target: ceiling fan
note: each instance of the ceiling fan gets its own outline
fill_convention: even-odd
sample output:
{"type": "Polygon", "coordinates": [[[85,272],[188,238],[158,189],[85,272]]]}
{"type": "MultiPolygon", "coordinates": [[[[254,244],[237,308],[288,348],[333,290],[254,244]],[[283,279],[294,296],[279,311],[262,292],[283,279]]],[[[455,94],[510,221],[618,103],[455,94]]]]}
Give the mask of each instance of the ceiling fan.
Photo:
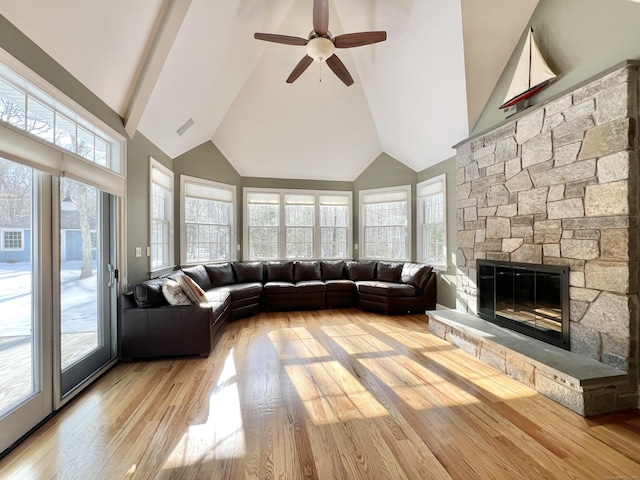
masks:
{"type": "Polygon", "coordinates": [[[255,33],[254,38],[260,40],[283,44],[307,47],[307,53],[294,69],[285,82],[292,83],[315,61],[325,62],[338,78],[348,86],[352,85],[354,81],[343,63],[333,51],[337,48],[348,48],[362,46],[385,41],[387,36],[385,31],[374,31],[345,34],[332,37],[328,29],[329,15],[329,9],[328,0],[314,0],[313,7],[313,28],[307,39],[293,36],[263,33],[255,33]]]}

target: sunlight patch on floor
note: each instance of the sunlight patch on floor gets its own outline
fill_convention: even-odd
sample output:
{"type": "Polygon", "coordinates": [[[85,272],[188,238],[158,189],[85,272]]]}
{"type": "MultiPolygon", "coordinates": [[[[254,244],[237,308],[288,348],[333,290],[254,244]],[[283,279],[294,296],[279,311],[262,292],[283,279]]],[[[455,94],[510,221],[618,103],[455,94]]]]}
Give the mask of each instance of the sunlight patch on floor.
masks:
{"type": "Polygon", "coordinates": [[[207,419],[202,423],[189,426],[163,466],[163,470],[178,468],[189,465],[202,464],[208,461],[236,458],[244,458],[247,452],[237,379],[237,374],[234,359],[234,350],[232,349],[227,357],[222,371],[209,396],[207,419]]]}

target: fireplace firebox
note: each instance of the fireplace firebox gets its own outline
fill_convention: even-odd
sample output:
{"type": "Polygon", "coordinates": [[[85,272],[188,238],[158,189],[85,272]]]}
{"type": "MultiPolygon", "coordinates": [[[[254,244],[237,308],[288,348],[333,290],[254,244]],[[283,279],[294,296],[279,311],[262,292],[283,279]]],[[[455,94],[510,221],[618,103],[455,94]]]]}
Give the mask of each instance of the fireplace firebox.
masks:
{"type": "Polygon", "coordinates": [[[478,315],[488,321],[565,349],[569,350],[569,267],[486,260],[477,260],[478,315]]]}

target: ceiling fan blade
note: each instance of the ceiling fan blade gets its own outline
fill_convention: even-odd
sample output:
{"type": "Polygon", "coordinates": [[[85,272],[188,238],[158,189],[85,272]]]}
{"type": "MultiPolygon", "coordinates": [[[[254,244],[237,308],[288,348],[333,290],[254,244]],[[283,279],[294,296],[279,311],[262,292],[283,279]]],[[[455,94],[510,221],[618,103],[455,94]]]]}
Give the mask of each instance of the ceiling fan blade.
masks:
{"type": "Polygon", "coordinates": [[[307,55],[300,61],[297,65],[292,72],[288,78],[287,77],[286,83],[292,83],[313,63],[313,59],[307,55]]]}
{"type": "Polygon", "coordinates": [[[328,0],[314,0],[313,13],[313,26],[315,33],[320,36],[324,36],[328,34],[329,13],[329,9],[328,0]]]}
{"type": "Polygon", "coordinates": [[[354,83],[354,81],[347,69],[341,60],[334,54],[326,60],[328,66],[345,85],[350,86],[354,83]]]}
{"type": "Polygon", "coordinates": [[[303,46],[307,44],[309,40],[299,37],[290,36],[277,34],[259,33],[255,33],[253,38],[260,40],[277,43],[290,45],[303,46]]]}
{"type": "Polygon", "coordinates": [[[334,43],[336,48],[348,48],[361,46],[381,42],[387,40],[387,35],[385,31],[372,31],[368,32],[363,32],[340,35],[334,38],[334,43]]]}

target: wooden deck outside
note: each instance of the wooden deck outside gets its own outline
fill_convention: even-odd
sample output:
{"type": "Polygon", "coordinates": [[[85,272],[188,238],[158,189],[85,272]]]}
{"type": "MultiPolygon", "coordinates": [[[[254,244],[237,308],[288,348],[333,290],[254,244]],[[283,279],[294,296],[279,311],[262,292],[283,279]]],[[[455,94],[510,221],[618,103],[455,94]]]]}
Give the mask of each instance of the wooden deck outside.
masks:
{"type": "Polygon", "coordinates": [[[209,358],[177,358],[119,364],[0,462],[0,478],[23,479],[75,478],[80,479],[338,479],[580,479],[637,478],[640,473],[640,411],[633,411],[586,420],[429,333],[425,315],[389,317],[352,310],[329,310],[317,312],[265,313],[230,324],[209,358]]]}
{"type": "MultiPolygon", "coordinates": [[[[32,370],[32,348],[30,336],[14,336],[10,337],[0,337],[0,412],[4,411],[9,407],[32,393],[33,389],[32,370]]],[[[67,366],[91,352],[97,346],[97,332],[83,332],[81,333],[62,333],[62,365],[67,366]]]]}

